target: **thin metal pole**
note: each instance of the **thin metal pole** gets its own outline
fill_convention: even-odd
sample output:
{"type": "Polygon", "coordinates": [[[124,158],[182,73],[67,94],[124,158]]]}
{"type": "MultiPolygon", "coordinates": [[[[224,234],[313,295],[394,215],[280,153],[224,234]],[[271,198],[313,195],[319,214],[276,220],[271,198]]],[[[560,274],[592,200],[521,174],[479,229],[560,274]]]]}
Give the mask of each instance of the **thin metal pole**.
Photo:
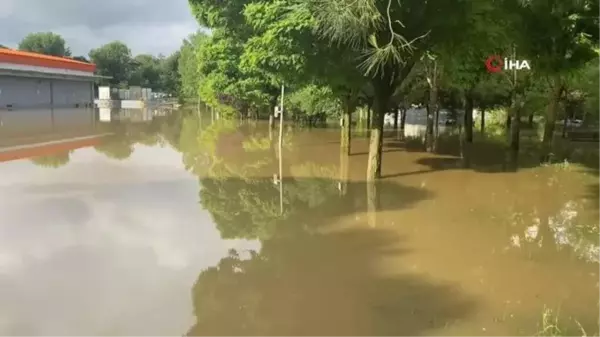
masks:
{"type": "Polygon", "coordinates": [[[280,108],[281,106],[279,117],[280,117],[279,136],[279,170],[280,200],[280,213],[283,214],[283,192],[282,161],[282,154],[283,132],[283,123],[284,101],[284,86],[282,83],[281,90],[281,97],[280,108]]]}

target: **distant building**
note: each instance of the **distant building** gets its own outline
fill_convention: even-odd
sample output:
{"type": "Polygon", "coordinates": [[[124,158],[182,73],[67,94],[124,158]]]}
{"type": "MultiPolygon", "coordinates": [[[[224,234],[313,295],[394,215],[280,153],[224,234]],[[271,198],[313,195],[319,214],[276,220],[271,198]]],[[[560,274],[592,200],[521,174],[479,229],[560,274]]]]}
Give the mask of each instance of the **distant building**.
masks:
{"type": "Polygon", "coordinates": [[[92,106],[94,99],[94,79],[101,77],[93,75],[96,68],[95,64],[75,60],[68,58],[58,57],[29,52],[19,51],[8,49],[0,49],[0,109],[25,109],[54,107],[59,108],[66,108],[92,106]]]}

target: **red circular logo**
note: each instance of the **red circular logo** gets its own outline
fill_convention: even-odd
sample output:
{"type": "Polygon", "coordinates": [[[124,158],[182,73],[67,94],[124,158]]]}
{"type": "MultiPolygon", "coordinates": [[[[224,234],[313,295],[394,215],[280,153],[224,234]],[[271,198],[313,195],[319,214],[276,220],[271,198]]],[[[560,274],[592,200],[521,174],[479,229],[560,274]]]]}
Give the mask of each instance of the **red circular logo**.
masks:
{"type": "Polygon", "coordinates": [[[502,71],[504,64],[503,58],[500,56],[496,55],[492,55],[487,58],[485,62],[485,65],[489,73],[494,73],[502,71]]]}

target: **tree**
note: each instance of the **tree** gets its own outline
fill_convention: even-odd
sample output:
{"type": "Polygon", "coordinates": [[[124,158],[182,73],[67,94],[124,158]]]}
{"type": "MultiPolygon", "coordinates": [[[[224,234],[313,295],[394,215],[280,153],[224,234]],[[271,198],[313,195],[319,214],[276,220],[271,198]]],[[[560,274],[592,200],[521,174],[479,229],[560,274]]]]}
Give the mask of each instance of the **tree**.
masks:
{"type": "Polygon", "coordinates": [[[519,33],[518,49],[531,59],[532,66],[537,74],[546,80],[549,86],[548,99],[542,143],[542,159],[547,161],[551,148],[560,102],[564,96],[568,78],[575,72],[597,56],[596,49],[598,45],[599,26],[598,19],[599,4],[597,0],[568,0],[564,1],[552,0],[534,0],[523,2],[515,0],[508,1],[512,9],[518,16],[519,33]]]}
{"type": "Polygon", "coordinates": [[[198,32],[193,34],[184,40],[182,47],[180,49],[180,55],[178,65],[178,72],[180,80],[180,90],[179,94],[181,98],[198,98],[198,88],[200,81],[200,74],[198,70],[196,55],[203,42],[207,39],[207,36],[201,32],[198,32]]]}
{"type": "Polygon", "coordinates": [[[62,57],[72,55],[64,40],[60,35],[50,32],[40,32],[38,33],[31,33],[24,37],[18,46],[19,50],[27,51],[49,55],[62,57]]]}
{"type": "Polygon", "coordinates": [[[371,181],[381,176],[381,163],[384,115],[388,112],[393,94],[408,74],[424,52],[441,41],[448,41],[456,39],[456,30],[464,18],[465,8],[463,1],[409,1],[401,3],[388,0],[386,4],[374,0],[362,1],[339,1],[315,0],[312,11],[318,22],[323,37],[348,46],[364,56],[361,68],[369,78],[374,91],[374,111],[368,159],[367,180],[371,181]],[[447,20],[450,16],[454,20],[447,20]]]}
{"type": "Polygon", "coordinates": [[[76,56],[74,57],[73,58],[73,59],[79,61],[89,63],[90,61],[84,56],[76,56]]]}
{"type": "Polygon", "coordinates": [[[132,69],[131,50],[122,42],[118,41],[114,41],[97,48],[91,50],[89,54],[90,58],[96,65],[98,74],[104,76],[108,76],[112,78],[104,82],[117,86],[128,83],[132,69]]]}
{"type": "Polygon", "coordinates": [[[132,86],[140,86],[156,90],[161,87],[161,65],[159,59],[149,54],[141,54],[134,57],[131,63],[131,72],[128,84],[132,86]]]}
{"type": "Polygon", "coordinates": [[[331,89],[327,87],[321,87],[314,85],[308,85],[287,95],[285,106],[291,119],[297,122],[305,123],[310,126],[314,126],[319,121],[324,122],[327,117],[333,116],[338,117],[340,109],[340,102],[334,95],[331,89]]]}
{"type": "Polygon", "coordinates": [[[181,79],[178,72],[179,66],[180,57],[181,57],[180,51],[177,51],[165,58],[160,59],[159,66],[159,83],[160,89],[166,93],[173,95],[179,94],[181,85],[181,79]]]}

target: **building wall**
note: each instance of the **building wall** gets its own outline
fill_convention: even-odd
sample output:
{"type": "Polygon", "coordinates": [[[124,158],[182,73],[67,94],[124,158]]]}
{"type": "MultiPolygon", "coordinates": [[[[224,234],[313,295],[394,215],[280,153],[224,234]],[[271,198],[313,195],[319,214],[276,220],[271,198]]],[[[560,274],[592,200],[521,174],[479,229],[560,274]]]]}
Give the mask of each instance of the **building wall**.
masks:
{"type": "Polygon", "coordinates": [[[91,82],[60,80],[52,80],[53,101],[54,107],[74,107],[77,103],[81,106],[85,104],[89,104],[93,103],[93,93],[91,85],[91,82]]]}
{"type": "Polygon", "coordinates": [[[51,105],[50,80],[43,79],[23,78],[3,76],[0,76],[0,108],[5,108],[9,105],[13,105],[13,107],[30,108],[38,108],[47,107],[51,105]]]}
{"type": "Polygon", "coordinates": [[[53,107],[64,108],[93,103],[93,96],[92,85],[90,81],[76,81],[64,80],[27,78],[23,77],[0,76],[0,109],[4,109],[11,104],[14,109],[46,108],[53,107]]]}

